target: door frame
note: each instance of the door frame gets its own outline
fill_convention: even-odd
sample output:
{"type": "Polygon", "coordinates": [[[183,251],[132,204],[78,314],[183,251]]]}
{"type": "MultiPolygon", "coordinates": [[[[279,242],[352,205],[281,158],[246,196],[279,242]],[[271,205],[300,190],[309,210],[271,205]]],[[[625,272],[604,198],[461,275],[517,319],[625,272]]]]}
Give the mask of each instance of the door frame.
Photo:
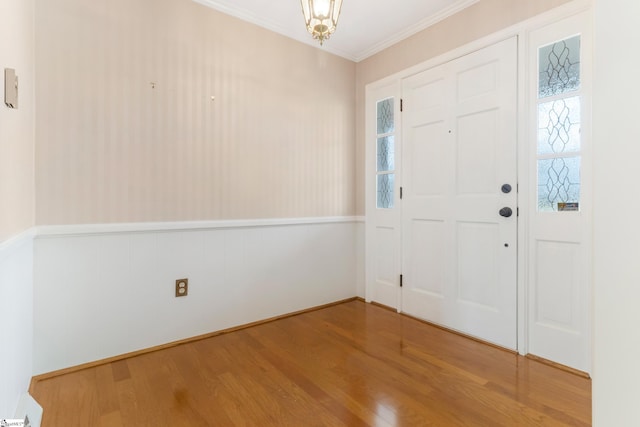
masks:
{"type": "MultiPolygon", "coordinates": [[[[376,139],[373,133],[375,117],[369,112],[371,103],[375,101],[376,94],[394,87],[396,99],[401,99],[402,79],[474,52],[516,35],[518,39],[518,55],[517,62],[518,74],[517,153],[518,184],[519,188],[518,201],[519,212],[517,237],[518,243],[517,258],[517,352],[522,355],[528,354],[529,306],[529,278],[530,240],[530,167],[531,161],[528,148],[531,125],[529,120],[530,114],[530,99],[528,91],[532,70],[528,59],[529,33],[553,23],[591,10],[590,0],[574,0],[556,8],[430,59],[369,84],[365,88],[365,174],[365,228],[365,301],[372,302],[371,281],[374,274],[368,248],[370,223],[373,218],[371,208],[375,209],[375,186],[372,186],[370,177],[373,169],[369,160],[370,145],[366,142],[376,139]]],[[[398,286],[397,306],[391,308],[401,311],[401,292],[398,286]]],[[[396,188],[401,187],[401,179],[396,178],[396,188]]],[[[592,302],[589,301],[588,313],[592,313],[592,302]]],[[[398,263],[397,277],[401,274],[400,267],[402,263],[398,263]]],[[[592,291],[591,274],[588,289],[592,291]]],[[[591,330],[593,322],[590,314],[589,324],[591,330]]],[[[398,120],[403,120],[401,115],[398,120]]]]}

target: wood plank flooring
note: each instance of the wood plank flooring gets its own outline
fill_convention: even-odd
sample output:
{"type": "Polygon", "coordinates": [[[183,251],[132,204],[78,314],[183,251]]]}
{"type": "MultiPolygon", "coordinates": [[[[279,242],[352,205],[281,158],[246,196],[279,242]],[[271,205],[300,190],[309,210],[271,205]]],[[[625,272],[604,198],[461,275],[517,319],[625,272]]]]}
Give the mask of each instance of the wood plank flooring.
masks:
{"type": "Polygon", "coordinates": [[[591,384],[590,380],[448,332],[374,305],[353,301],[339,305],[226,334],[36,382],[31,393],[44,408],[43,427],[72,426],[464,426],[591,426],[591,384]]]}

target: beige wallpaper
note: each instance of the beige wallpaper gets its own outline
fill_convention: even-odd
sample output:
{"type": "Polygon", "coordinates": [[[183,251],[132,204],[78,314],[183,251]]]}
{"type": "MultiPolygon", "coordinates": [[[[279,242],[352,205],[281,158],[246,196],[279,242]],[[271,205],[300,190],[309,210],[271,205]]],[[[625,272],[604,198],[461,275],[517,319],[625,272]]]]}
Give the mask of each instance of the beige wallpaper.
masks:
{"type": "Polygon", "coordinates": [[[364,95],[365,85],[560,5],[569,0],[482,0],[471,7],[359,63],[353,63],[212,10],[189,0],[116,0],[108,2],[88,2],[81,0],[36,0],[37,117],[36,122],[36,223],[57,224],[318,216],[364,214],[364,95]]]}
{"type": "Polygon", "coordinates": [[[365,123],[364,102],[366,85],[442,54],[480,38],[491,34],[565,3],[570,0],[538,0],[534,1],[512,0],[481,0],[472,6],[357,64],[356,71],[356,98],[357,102],[356,119],[357,160],[356,173],[357,178],[356,189],[357,198],[356,211],[359,216],[364,214],[364,146],[365,123]]]}
{"type": "Polygon", "coordinates": [[[38,224],[66,224],[355,215],[355,64],[187,0],[36,0],[36,79],[37,101],[36,134],[36,220],[38,224]]]}
{"type": "Polygon", "coordinates": [[[0,15],[3,19],[0,28],[0,243],[34,226],[34,143],[33,131],[34,109],[33,11],[34,5],[33,0],[1,0],[0,5],[0,15]],[[4,68],[14,68],[19,78],[19,109],[8,109],[4,103],[4,68]]]}

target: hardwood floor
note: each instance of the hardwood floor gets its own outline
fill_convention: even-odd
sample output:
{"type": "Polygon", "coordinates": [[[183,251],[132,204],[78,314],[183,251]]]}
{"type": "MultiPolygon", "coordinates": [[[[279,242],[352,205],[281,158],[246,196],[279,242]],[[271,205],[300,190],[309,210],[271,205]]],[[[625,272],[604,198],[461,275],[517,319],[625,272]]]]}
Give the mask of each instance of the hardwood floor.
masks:
{"type": "Polygon", "coordinates": [[[353,301],[339,305],[226,334],[36,382],[32,385],[32,394],[44,409],[43,426],[327,426],[591,426],[591,384],[590,380],[451,333],[374,305],[353,301]]]}

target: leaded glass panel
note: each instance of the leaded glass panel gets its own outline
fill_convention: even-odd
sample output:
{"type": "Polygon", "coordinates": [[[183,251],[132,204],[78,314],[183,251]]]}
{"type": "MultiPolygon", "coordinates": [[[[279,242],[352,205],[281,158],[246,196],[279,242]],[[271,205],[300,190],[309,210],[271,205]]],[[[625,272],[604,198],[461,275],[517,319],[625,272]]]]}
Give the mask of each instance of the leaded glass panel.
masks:
{"type": "Polygon", "coordinates": [[[567,209],[558,209],[558,203],[575,203],[575,209],[570,210],[578,210],[580,197],[580,157],[562,157],[538,160],[538,211],[548,211],[569,210],[567,209]]]}
{"type": "Polygon", "coordinates": [[[379,208],[386,209],[393,208],[394,202],[394,188],[395,174],[381,174],[377,176],[377,207],[379,208]]]}
{"type": "Polygon", "coordinates": [[[539,49],[539,86],[538,94],[539,98],[543,98],[577,90],[580,88],[580,36],[575,36],[543,47],[539,49]]]}
{"type": "Polygon", "coordinates": [[[386,134],[394,132],[394,98],[388,98],[377,103],[377,134],[379,135],[386,134]]]}
{"type": "Polygon", "coordinates": [[[572,97],[539,104],[538,107],[538,155],[556,154],[570,152],[575,152],[579,151],[581,147],[580,138],[580,119],[581,115],[580,106],[580,97],[572,97]]]}
{"type": "Polygon", "coordinates": [[[377,171],[380,172],[391,171],[395,169],[394,160],[394,136],[386,136],[388,137],[377,138],[377,171]]]}
{"type": "Polygon", "coordinates": [[[394,98],[392,97],[377,102],[377,114],[376,165],[377,177],[376,206],[381,209],[390,209],[394,207],[394,196],[395,174],[393,173],[395,168],[395,145],[394,134],[395,130],[394,105],[394,98]]]}

